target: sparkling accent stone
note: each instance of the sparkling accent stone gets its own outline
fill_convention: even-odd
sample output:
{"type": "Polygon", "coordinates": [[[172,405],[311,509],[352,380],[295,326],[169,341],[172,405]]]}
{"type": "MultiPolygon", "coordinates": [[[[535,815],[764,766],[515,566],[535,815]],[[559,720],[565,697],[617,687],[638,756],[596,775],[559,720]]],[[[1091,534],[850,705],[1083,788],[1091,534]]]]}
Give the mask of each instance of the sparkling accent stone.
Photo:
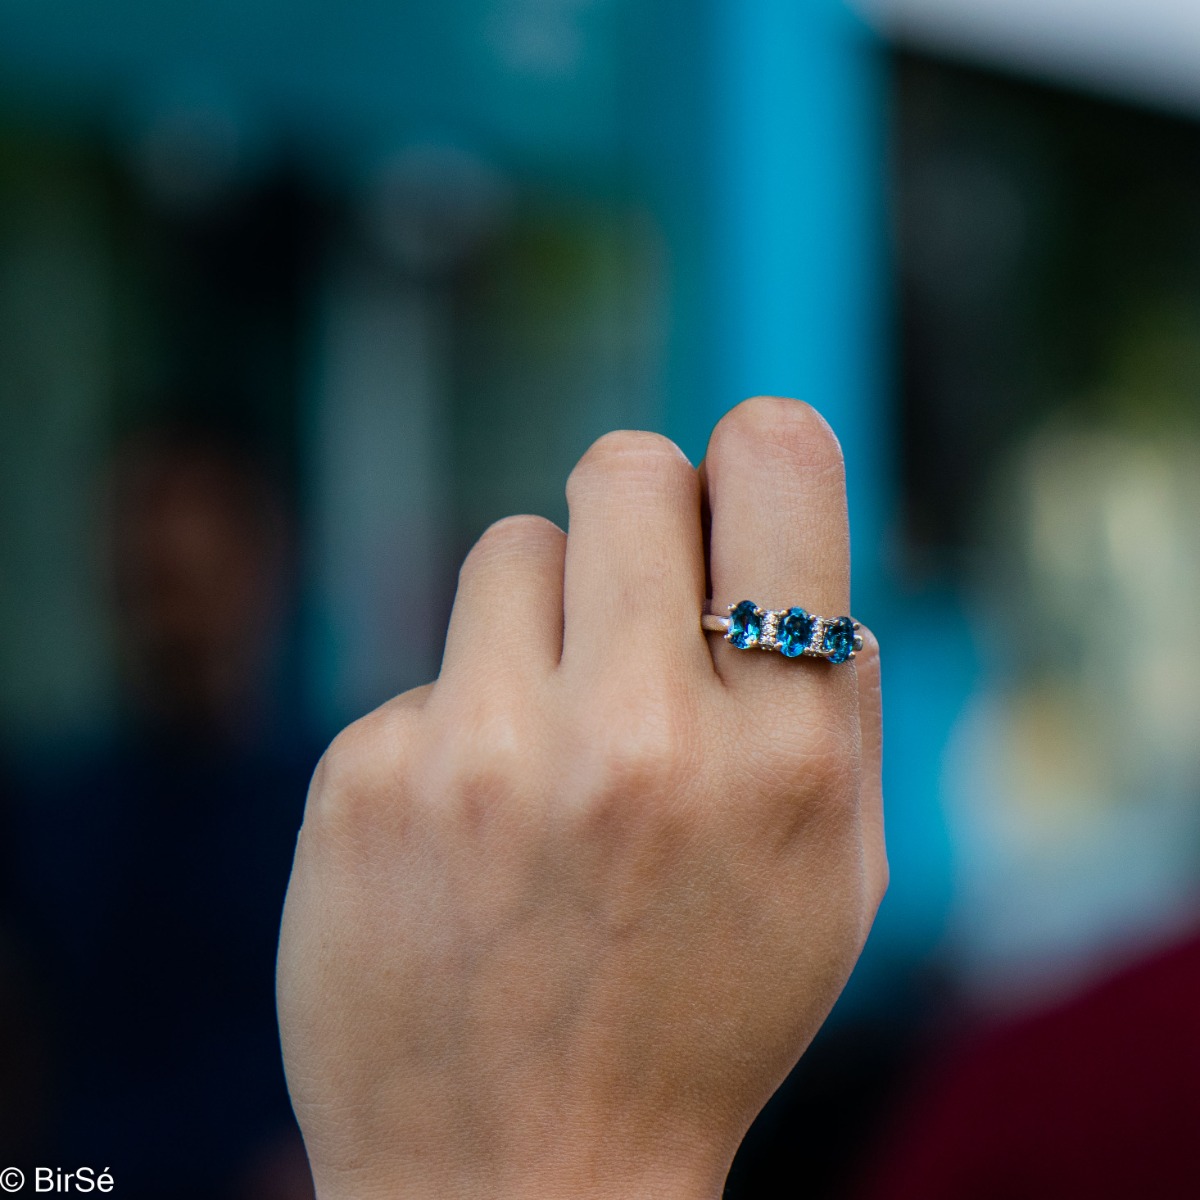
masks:
{"type": "Polygon", "coordinates": [[[847,661],[854,648],[854,623],[850,617],[844,616],[827,623],[822,637],[822,648],[826,653],[827,661],[836,664],[847,661]]]}
{"type": "Polygon", "coordinates": [[[727,639],[736,649],[747,649],[757,645],[761,634],[762,620],[755,603],[745,599],[735,606],[730,614],[727,639]]]}
{"type": "Polygon", "coordinates": [[[759,641],[759,648],[765,650],[774,650],[778,648],[778,623],[782,614],[775,611],[768,611],[763,615],[759,641]]]}
{"type": "Polygon", "coordinates": [[[778,627],[777,638],[779,650],[787,657],[799,657],[808,645],[814,630],[815,618],[801,607],[792,607],[781,616],[778,627]]]}

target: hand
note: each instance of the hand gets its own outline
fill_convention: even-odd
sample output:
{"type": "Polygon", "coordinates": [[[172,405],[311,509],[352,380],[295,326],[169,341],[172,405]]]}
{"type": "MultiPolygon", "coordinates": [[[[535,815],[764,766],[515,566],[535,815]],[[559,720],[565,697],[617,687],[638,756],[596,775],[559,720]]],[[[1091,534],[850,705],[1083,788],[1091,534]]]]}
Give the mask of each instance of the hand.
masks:
{"type": "Polygon", "coordinates": [[[328,749],[313,779],[286,906],[278,965],[279,1012],[288,1078],[321,1200],[382,1197],[717,1198],[743,1132],[814,1036],[850,973],[887,883],[880,798],[878,666],[874,640],[847,666],[737,650],[699,628],[707,588],[701,493],[712,511],[708,562],[715,603],[799,604],[829,617],[848,612],[848,534],[840,447],[818,414],[795,401],[761,397],[738,406],[716,426],[700,473],[666,439],[646,433],[611,433],[588,450],[568,480],[569,536],[542,518],[515,517],[489,528],[464,562],[439,680],[390,702],[345,730],[328,749]]]}

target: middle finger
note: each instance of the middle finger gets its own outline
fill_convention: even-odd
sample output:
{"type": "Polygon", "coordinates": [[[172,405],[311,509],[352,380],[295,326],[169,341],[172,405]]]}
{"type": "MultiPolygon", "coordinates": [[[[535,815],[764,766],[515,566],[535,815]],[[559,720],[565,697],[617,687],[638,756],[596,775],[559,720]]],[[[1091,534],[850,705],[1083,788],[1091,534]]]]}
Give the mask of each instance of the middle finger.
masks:
{"type": "Polygon", "coordinates": [[[576,663],[595,668],[621,661],[690,670],[702,668],[711,674],[711,661],[698,625],[704,597],[705,581],[699,478],[680,450],[666,438],[651,433],[622,431],[603,436],[588,450],[573,471],[567,485],[569,520],[564,583],[564,667],[576,663]]]}

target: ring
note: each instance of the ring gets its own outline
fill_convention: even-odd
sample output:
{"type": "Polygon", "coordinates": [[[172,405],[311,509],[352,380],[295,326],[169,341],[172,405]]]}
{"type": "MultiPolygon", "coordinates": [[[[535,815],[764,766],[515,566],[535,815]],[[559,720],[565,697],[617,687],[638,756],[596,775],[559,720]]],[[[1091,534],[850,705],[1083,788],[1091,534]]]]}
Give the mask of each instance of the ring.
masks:
{"type": "Polygon", "coordinates": [[[827,618],[813,614],[798,606],[775,610],[761,608],[751,600],[728,606],[726,617],[705,612],[700,620],[704,631],[723,633],[726,641],[739,650],[759,649],[778,652],[789,658],[803,657],[820,658],[834,665],[849,661],[864,647],[860,633],[861,625],[848,616],[827,618]]]}

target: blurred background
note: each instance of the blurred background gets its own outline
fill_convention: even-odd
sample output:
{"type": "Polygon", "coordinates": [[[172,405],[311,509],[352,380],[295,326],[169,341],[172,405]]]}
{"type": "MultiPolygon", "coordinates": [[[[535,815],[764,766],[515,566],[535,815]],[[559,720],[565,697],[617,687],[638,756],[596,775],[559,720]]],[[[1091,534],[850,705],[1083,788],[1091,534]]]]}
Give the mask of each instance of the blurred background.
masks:
{"type": "Polygon", "coordinates": [[[278,1063],[271,996],[275,931],[308,773],[339,725],[436,672],[459,560],[488,522],[520,510],[565,521],[564,479],[592,438],[620,425],[662,430],[698,462],[713,421],[747,394],[802,395],[829,416],[846,450],[854,532],[855,610],[885,645],[886,798],[893,884],[862,962],[827,1029],[750,1133],[728,1183],[729,1197],[1032,1195],[1066,1172],[1048,1195],[1107,1195],[1130,1162],[1172,1171],[1170,1122],[1198,1116],[1197,977],[1200,787],[1200,11],[1180,0],[873,0],[511,0],[161,3],[0,0],[0,1161],[111,1167],[121,1196],[296,1198],[311,1194],[278,1063]]]}

